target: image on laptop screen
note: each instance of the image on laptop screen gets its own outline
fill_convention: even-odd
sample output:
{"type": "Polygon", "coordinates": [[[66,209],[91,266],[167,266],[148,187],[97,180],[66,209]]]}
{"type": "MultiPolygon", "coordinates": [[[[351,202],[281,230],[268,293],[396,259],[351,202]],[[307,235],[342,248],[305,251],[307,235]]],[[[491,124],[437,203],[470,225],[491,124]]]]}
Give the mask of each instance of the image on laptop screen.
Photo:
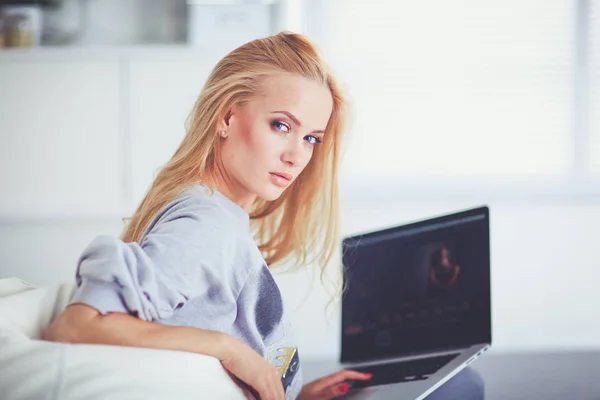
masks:
{"type": "Polygon", "coordinates": [[[342,300],[342,362],[401,356],[416,352],[441,350],[491,341],[489,212],[485,207],[464,212],[376,232],[344,239],[343,246],[344,282],[346,287],[342,300]]]}

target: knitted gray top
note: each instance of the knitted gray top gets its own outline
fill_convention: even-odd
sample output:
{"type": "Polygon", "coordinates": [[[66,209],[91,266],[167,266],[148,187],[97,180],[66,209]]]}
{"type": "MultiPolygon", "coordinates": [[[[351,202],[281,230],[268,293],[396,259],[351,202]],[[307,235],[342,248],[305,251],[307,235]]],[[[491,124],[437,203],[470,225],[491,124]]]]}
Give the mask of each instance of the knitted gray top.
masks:
{"type": "Polygon", "coordinates": [[[184,191],[180,197],[166,206],[156,217],[144,233],[139,243],[126,243],[112,236],[102,235],[96,237],[83,252],[78,262],[76,276],[77,289],[69,303],[85,303],[105,314],[109,312],[122,312],[136,315],[139,319],[172,325],[183,325],[224,332],[247,343],[281,372],[287,399],[296,398],[302,386],[302,376],[297,349],[293,339],[290,325],[286,319],[281,294],[251,234],[248,214],[235,203],[217,191],[212,194],[202,185],[195,185],[184,191]]]}

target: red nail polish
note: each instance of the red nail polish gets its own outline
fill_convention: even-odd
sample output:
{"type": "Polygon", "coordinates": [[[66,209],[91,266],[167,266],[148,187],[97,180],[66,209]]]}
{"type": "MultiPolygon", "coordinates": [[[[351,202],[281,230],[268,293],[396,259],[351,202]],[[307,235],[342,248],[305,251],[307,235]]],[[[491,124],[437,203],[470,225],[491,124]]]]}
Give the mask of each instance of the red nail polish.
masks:
{"type": "Polygon", "coordinates": [[[364,373],[363,375],[367,378],[370,378],[374,375],[371,373],[364,373]]]}
{"type": "Polygon", "coordinates": [[[347,384],[341,384],[339,387],[340,392],[344,393],[348,391],[349,389],[349,385],[347,384]]]}

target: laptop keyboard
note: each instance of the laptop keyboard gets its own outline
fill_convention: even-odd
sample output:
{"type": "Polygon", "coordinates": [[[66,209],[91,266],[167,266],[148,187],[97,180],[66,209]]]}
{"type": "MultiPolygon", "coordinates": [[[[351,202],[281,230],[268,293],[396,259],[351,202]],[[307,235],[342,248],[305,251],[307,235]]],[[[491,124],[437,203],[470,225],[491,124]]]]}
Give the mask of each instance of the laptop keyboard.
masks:
{"type": "Polygon", "coordinates": [[[351,369],[361,372],[374,374],[372,378],[366,381],[362,381],[358,380],[353,382],[352,388],[358,388],[402,382],[421,380],[425,380],[431,375],[435,373],[458,356],[460,353],[399,362],[360,367],[351,369]]]}

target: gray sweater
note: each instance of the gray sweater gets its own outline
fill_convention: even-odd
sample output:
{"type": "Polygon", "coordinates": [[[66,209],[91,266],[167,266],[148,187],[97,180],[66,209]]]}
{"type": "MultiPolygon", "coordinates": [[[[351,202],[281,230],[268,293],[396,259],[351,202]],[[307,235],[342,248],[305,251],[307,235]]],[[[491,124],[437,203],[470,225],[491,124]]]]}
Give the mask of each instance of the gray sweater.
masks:
{"type": "Polygon", "coordinates": [[[148,227],[139,243],[126,243],[112,236],[103,235],[96,237],[84,251],[78,262],[76,277],[77,288],[70,303],[85,303],[97,309],[103,314],[114,312],[130,313],[143,320],[178,326],[182,325],[224,332],[244,341],[280,371],[288,399],[295,399],[303,385],[298,353],[285,313],[281,294],[251,234],[248,213],[216,190],[211,196],[205,186],[197,185],[189,188],[177,199],[164,208],[148,227]]]}

